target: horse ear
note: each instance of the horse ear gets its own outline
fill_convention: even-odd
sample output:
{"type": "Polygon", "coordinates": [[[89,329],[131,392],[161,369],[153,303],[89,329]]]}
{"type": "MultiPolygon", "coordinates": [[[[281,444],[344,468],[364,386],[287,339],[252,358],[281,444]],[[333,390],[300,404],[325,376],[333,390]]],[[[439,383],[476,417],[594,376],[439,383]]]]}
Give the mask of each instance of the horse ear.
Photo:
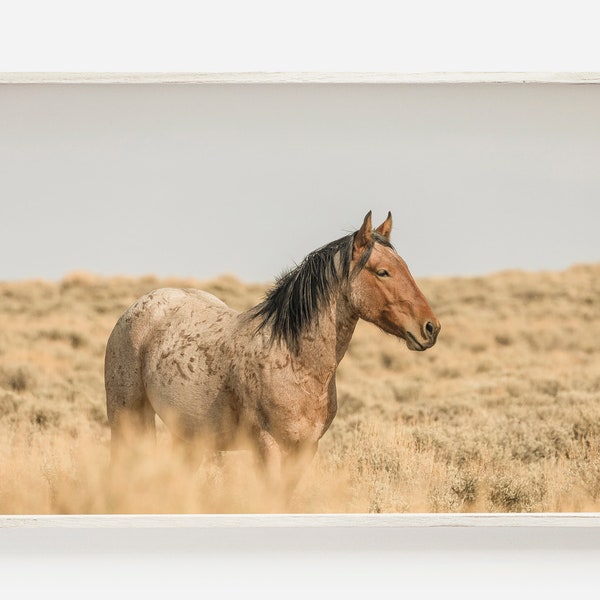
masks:
{"type": "Polygon", "coordinates": [[[376,230],[376,231],[389,241],[392,227],[392,216],[390,211],[386,219],[376,230]]]}
{"type": "Polygon", "coordinates": [[[365,217],[362,225],[360,229],[356,234],[354,240],[354,248],[355,252],[360,252],[366,248],[371,242],[372,223],[371,216],[373,211],[369,211],[365,217]]]}

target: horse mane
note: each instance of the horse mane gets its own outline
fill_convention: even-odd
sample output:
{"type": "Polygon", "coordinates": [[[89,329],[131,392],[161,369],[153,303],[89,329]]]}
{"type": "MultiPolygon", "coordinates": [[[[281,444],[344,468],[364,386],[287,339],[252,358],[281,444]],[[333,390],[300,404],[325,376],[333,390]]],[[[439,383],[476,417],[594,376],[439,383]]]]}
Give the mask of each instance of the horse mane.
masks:
{"type": "Polygon", "coordinates": [[[250,311],[250,316],[259,322],[255,332],[258,333],[266,327],[270,326],[271,341],[284,342],[293,354],[297,354],[301,335],[310,328],[312,324],[318,321],[319,312],[328,306],[332,298],[344,282],[364,268],[376,242],[392,248],[389,241],[374,230],[371,235],[371,243],[365,250],[351,274],[350,269],[353,253],[353,243],[357,232],[347,235],[324,246],[308,254],[299,265],[281,275],[266,295],[264,300],[250,311]]]}

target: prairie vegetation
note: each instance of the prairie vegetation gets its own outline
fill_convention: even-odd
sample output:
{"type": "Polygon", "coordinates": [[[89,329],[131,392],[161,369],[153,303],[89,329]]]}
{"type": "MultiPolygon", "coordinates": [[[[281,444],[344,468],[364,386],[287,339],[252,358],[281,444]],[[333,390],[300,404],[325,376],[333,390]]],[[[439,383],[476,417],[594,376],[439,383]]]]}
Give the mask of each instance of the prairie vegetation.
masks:
{"type": "MultiPolygon", "coordinates": [[[[339,413],[321,442],[319,453],[298,487],[289,510],[296,512],[422,512],[599,511],[600,505],[600,264],[576,266],[562,272],[504,272],[484,277],[419,280],[419,284],[443,325],[437,345],[424,353],[409,353],[404,344],[371,326],[361,322],[338,372],[339,413]]],[[[247,285],[228,275],[209,282],[174,279],[102,277],[76,273],[59,282],[31,281],[0,284],[0,514],[91,513],[260,512],[271,510],[251,472],[248,456],[233,454],[194,466],[159,426],[157,450],[142,447],[123,473],[109,470],[109,433],[105,413],[103,361],[106,340],[118,316],[134,299],[157,286],[203,287],[239,310],[253,306],[265,292],[265,285],[247,285]]]]}

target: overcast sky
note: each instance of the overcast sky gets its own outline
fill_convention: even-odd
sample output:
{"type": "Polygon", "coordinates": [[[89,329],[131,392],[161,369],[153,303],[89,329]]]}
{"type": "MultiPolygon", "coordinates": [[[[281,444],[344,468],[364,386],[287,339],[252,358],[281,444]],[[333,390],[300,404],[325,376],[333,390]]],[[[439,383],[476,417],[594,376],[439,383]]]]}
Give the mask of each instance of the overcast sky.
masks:
{"type": "Polygon", "coordinates": [[[373,209],[375,225],[391,210],[395,221],[391,239],[416,276],[483,274],[505,269],[561,269],[578,262],[600,262],[600,85],[388,85],[330,84],[204,85],[3,85],[0,94],[0,279],[59,278],[76,269],[102,274],[145,274],[190,276],[205,279],[230,272],[247,281],[267,281],[301,260],[308,252],[359,227],[366,212],[373,209]]]}

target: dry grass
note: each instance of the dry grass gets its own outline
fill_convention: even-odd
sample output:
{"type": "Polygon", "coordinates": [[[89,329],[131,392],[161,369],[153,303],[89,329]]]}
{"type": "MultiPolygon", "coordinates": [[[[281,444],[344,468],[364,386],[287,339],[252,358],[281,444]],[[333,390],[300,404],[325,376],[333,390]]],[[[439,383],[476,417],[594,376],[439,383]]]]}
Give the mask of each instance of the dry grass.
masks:
{"type": "MultiPolygon", "coordinates": [[[[586,265],[555,273],[508,272],[480,278],[429,279],[419,282],[444,326],[437,346],[425,353],[411,353],[396,340],[361,322],[339,373],[340,410],[294,497],[290,510],[300,512],[599,511],[600,500],[600,265],[586,265]]],[[[136,459],[120,472],[110,469],[102,371],[105,342],[118,316],[134,299],[153,288],[165,286],[196,286],[211,291],[236,308],[245,309],[258,301],[266,286],[244,284],[229,276],[210,282],[100,277],[75,273],[58,283],[35,281],[0,284],[0,513],[133,513],[264,512],[270,510],[243,454],[224,457],[220,466],[209,462],[193,468],[160,430],[157,450],[140,447],[136,459]]]]}

